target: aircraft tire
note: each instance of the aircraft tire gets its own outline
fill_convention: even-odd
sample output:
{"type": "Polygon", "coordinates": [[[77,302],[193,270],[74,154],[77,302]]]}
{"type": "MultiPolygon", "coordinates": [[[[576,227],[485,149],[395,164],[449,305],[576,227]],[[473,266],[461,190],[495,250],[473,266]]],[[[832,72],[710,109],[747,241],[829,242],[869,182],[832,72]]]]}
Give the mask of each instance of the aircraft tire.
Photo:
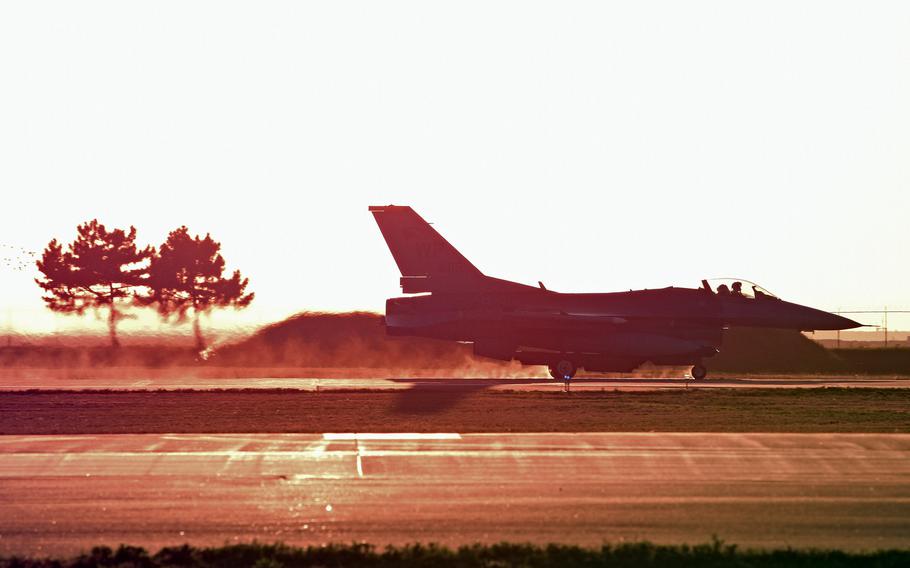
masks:
{"type": "Polygon", "coordinates": [[[699,363],[694,365],[693,366],[690,373],[692,378],[695,380],[700,380],[704,379],[707,375],[707,368],[703,365],[699,363]]]}
{"type": "Polygon", "coordinates": [[[577,369],[576,365],[570,360],[563,359],[549,365],[549,372],[552,378],[558,380],[571,380],[576,373],[577,369]]]}

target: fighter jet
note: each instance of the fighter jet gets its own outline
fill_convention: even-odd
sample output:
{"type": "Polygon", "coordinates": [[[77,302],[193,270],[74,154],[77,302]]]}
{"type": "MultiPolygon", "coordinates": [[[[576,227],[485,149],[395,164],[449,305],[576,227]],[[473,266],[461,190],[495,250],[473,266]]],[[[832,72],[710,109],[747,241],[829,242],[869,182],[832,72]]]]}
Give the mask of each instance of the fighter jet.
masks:
{"type": "Polygon", "coordinates": [[[841,316],[779,299],[763,288],[746,280],[702,281],[699,288],[672,287],[609,293],[561,293],[547,289],[542,283],[535,287],[484,275],[409,206],[369,206],[401,273],[400,285],[405,296],[387,299],[384,322],[388,336],[415,336],[472,343],[475,355],[506,361],[516,360],[526,365],[547,365],[552,378],[569,381],[579,369],[604,372],[631,371],[648,361],[655,365],[691,366],[692,379],[705,379],[707,372],[706,360],[720,352],[723,331],[732,326],[743,326],[800,330],[835,330],[859,327],[858,323],[841,316]]]}

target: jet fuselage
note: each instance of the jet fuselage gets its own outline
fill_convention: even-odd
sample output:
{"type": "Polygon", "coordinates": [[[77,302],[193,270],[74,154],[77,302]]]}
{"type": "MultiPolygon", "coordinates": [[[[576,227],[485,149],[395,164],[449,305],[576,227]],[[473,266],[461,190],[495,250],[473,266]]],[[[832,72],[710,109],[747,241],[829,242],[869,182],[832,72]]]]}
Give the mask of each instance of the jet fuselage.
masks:
{"type": "Polygon", "coordinates": [[[401,289],[410,296],[387,299],[385,321],[387,334],[416,336],[472,343],[476,355],[549,366],[554,376],[570,377],[579,366],[594,371],[628,371],[646,362],[668,365],[696,365],[704,376],[703,360],[716,354],[720,348],[723,330],[735,325],[800,330],[847,329],[860,325],[841,316],[782,300],[743,280],[713,287],[705,280],[700,288],[668,288],[609,293],[561,293],[486,276],[477,269],[408,206],[370,207],[401,272],[401,289]]]}
{"type": "Polygon", "coordinates": [[[496,285],[469,292],[442,292],[429,295],[388,299],[386,306],[386,326],[389,334],[419,336],[473,343],[476,354],[505,360],[516,359],[528,364],[548,364],[555,354],[570,355],[588,370],[629,370],[647,361],[657,364],[688,364],[713,355],[720,349],[722,329],[732,326],[764,327],[809,330],[854,327],[846,318],[771,297],[752,298],[735,296],[723,297],[707,289],[670,288],[612,293],[573,294],[557,292],[499,281],[504,289],[498,291],[496,285]]]}

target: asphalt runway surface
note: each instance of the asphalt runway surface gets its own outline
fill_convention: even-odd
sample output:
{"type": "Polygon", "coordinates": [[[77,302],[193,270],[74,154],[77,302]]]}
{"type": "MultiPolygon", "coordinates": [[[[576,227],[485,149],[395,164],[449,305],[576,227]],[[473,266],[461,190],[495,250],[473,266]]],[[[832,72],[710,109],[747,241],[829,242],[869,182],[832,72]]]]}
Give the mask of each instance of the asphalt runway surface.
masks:
{"type": "Polygon", "coordinates": [[[378,544],[434,541],[450,545],[500,541],[576,543],[586,545],[645,539],[661,543],[704,543],[713,535],[745,547],[821,547],[847,550],[910,547],[910,434],[744,434],[663,433],[441,434],[281,434],[0,436],[0,554],[70,554],[97,544],[128,543],[153,548],[187,542],[204,546],[249,541],[307,544],[362,541],[378,544]]]}
{"type": "MultiPolygon", "coordinates": [[[[563,382],[545,378],[294,378],[259,376],[235,378],[204,378],[189,376],[151,376],[135,378],[97,378],[88,373],[68,377],[49,377],[28,374],[11,377],[0,377],[0,391],[43,390],[176,390],[187,389],[210,390],[255,388],[262,389],[282,388],[312,391],[321,390],[403,390],[418,387],[424,389],[476,389],[526,391],[550,391],[563,389],[563,382]]],[[[826,376],[775,375],[765,376],[711,378],[697,381],[681,377],[667,378],[622,377],[618,378],[576,378],[571,383],[571,390],[604,390],[637,391],[697,388],[745,389],[846,387],[853,388],[910,388],[910,377],[870,376],[826,376]]]]}

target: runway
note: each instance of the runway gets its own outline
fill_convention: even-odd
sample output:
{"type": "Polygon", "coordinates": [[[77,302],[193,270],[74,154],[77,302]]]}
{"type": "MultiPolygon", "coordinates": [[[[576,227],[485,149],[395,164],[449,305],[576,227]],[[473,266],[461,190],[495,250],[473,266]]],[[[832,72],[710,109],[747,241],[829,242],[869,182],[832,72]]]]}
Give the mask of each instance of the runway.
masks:
{"type": "Polygon", "coordinates": [[[433,541],[453,545],[477,542],[517,541],[577,543],[587,545],[643,539],[664,543],[704,542],[714,535],[742,546],[833,547],[854,550],[910,546],[910,434],[745,434],[664,433],[442,434],[281,434],[0,436],[0,554],[67,554],[98,544],[130,543],[152,548],[186,542],[208,546],[254,539],[302,544],[362,541],[378,544],[433,541]]]}
{"type": "MultiPolygon", "coordinates": [[[[562,382],[544,378],[473,378],[421,377],[411,378],[379,377],[351,378],[329,377],[274,377],[257,375],[245,377],[203,377],[166,373],[135,376],[100,377],[88,372],[71,376],[46,376],[40,373],[25,373],[19,371],[5,376],[0,373],[0,391],[45,390],[164,390],[287,389],[310,391],[327,390],[405,390],[417,387],[423,389],[535,391],[562,390],[562,382]]],[[[722,377],[696,381],[682,377],[654,377],[576,378],[571,383],[571,389],[581,391],[640,391],[703,388],[712,389],[847,388],[910,388],[910,377],[878,376],[825,376],[769,375],[764,376],[722,377]]]]}

